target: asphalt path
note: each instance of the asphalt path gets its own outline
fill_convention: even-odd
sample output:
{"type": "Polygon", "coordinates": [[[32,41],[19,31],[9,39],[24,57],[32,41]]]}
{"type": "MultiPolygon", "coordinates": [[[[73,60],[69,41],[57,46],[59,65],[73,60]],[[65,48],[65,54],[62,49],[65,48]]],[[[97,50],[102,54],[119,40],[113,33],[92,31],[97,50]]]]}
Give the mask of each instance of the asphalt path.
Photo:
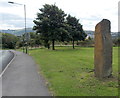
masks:
{"type": "Polygon", "coordinates": [[[9,66],[5,72],[2,77],[2,96],[51,96],[51,95],[47,87],[46,88],[46,83],[44,79],[38,72],[37,66],[36,65],[32,58],[28,55],[21,52],[15,51],[11,51],[15,53],[15,58],[9,66]]]}
{"type": "Polygon", "coordinates": [[[4,71],[6,67],[13,58],[14,57],[14,53],[8,50],[0,50],[0,74],[4,71]]]}

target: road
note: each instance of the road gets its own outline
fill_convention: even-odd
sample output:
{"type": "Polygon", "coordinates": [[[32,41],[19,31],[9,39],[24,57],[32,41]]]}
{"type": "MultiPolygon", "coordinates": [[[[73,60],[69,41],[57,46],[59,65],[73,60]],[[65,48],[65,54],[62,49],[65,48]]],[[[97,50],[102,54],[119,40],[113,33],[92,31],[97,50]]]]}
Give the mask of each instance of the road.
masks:
{"type": "Polygon", "coordinates": [[[16,54],[15,58],[11,64],[9,66],[5,72],[2,77],[2,96],[51,96],[51,95],[48,89],[45,84],[45,80],[43,78],[39,73],[38,75],[38,70],[36,65],[32,58],[28,55],[21,52],[15,51],[11,51],[14,52],[16,54]]]}
{"type": "Polygon", "coordinates": [[[6,50],[0,50],[0,75],[2,73],[8,64],[13,58],[14,57],[14,53],[10,52],[12,51],[6,50]]]}

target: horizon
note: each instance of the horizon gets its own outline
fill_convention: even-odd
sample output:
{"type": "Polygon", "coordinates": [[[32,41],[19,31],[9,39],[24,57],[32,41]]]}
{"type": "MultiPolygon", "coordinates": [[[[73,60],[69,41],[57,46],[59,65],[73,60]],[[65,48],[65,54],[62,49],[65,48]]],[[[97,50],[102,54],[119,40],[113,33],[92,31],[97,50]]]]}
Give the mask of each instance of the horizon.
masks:
{"type": "MultiPolygon", "coordinates": [[[[22,30],[26,28],[20,28],[18,29],[0,29],[0,31],[5,30],[22,30]]],[[[111,33],[116,33],[120,32],[120,31],[111,31],[111,33]]],[[[90,31],[95,32],[95,30],[83,30],[86,31],[90,31]]],[[[31,28],[29,27],[25,29],[32,29],[32,26],[31,28]]],[[[35,31],[34,29],[33,31],[35,31]]]]}

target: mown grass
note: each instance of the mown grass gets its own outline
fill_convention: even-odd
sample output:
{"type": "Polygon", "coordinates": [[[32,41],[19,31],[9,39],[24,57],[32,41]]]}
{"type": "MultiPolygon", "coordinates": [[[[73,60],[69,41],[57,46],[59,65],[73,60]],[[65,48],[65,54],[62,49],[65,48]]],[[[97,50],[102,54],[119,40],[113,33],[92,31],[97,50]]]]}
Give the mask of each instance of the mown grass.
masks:
{"type": "Polygon", "coordinates": [[[49,83],[49,88],[53,93],[56,96],[117,96],[118,94],[118,52],[118,48],[113,48],[113,77],[111,78],[100,80],[96,79],[94,76],[94,71],[93,73],[94,65],[94,48],[82,47],[75,47],[77,48],[73,50],[72,47],[56,47],[56,50],[54,51],[46,49],[34,49],[29,51],[30,54],[34,59],[38,65],[41,71],[41,72],[45,77],[49,83]]]}

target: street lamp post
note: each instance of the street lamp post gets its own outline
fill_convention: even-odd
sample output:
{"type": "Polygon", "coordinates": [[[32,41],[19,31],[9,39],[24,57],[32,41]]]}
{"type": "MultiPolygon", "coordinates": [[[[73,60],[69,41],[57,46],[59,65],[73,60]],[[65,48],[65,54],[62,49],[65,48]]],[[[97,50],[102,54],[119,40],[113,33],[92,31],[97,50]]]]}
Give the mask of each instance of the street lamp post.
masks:
{"type": "MultiPolygon", "coordinates": [[[[11,3],[11,4],[24,5],[24,19],[25,19],[25,38],[26,38],[26,43],[25,44],[26,45],[26,55],[28,53],[28,49],[27,49],[28,48],[28,41],[27,41],[27,32],[26,32],[26,5],[25,4],[19,4],[19,3],[11,2],[10,0],[8,3],[11,3]]],[[[23,52],[24,52],[24,46],[23,46],[23,52]]],[[[23,38],[23,41],[24,41],[24,38],[23,38]]],[[[24,37],[24,36],[23,36],[24,37]]]]}
{"type": "Polygon", "coordinates": [[[25,35],[26,41],[26,55],[28,52],[28,47],[27,49],[28,45],[27,47],[28,43],[27,37],[26,26],[26,5],[24,3],[24,11],[25,23],[25,33],[26,37],[25,35]]]}

